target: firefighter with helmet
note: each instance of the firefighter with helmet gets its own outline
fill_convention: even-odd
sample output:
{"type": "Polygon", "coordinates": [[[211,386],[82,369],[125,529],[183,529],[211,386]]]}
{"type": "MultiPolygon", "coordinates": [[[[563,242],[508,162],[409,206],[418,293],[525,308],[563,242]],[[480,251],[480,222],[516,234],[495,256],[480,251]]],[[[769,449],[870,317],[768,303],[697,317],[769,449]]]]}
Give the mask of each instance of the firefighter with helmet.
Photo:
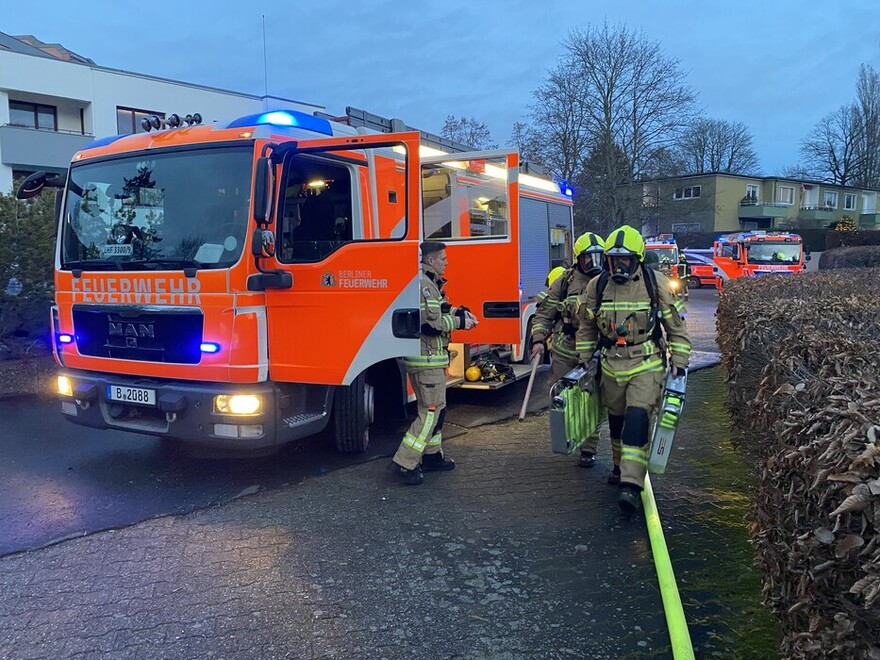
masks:
{"type": "Polygon", "coordinates": [[[545,282],[546,289],[542,291],[537,295],[536,304],[538,307],[545,299],[549,292],[549,287],[553,284],[556,279],[566,272],[566,268],[563,266],[556,266],[549,272],[545,282]]]}
{"type": "Polygon", "coordinates": [[[407,485],[420,485],[423,480],[423,471],[447,471],[455,468],[454,460],[443,456],[441,431],[446,413],[446,369],[449,364],[448,345],[451,331],[458,329],[470,330],[479,323],[467,307],[456,307],[448,304],[443,286],[446,282],[443,276],[447,267],[446,244],[434,241],[426,241],[421,244],[422,268],[420,314],[422,323],[421,328],[420,356],[404,357],[402,361],[415,393],[418,416],[405,434],[390,466],[392,472],[397,479],[407,485]]]}
{"type": "Polygon", "coordinates": [[[580,362],[590,367],[601,368],[600,390],[603,403],[608,408],[611,442],[621,447],[619,462],[615,459],[615,470],[621,482],[619,502],[623,511],[632,512],[638,508],[648,463],[651,421],[661,399],[667,359],[675,376],[688,367],[691,345],[682,313],[683,303],[671,293],[666,275],[644,267],[645,244],[641,234],[631,226],[624,226],[611,233],[605,241],[607,272],[592,280],[578,300],[578,327],[576,345],[580,362]],[[601,350],[597,366],[593,357],[596,348],[601,350]]]}
{"type": "MultiPolygon", "coordinates": [[[[556,276],[539,305],[532,324],[531,339],[532,343],[531,360],[542,355],[552,337],[552,366],[549,385],[551,386],[563,376],[578,365],[578,355],[575,349],[575,338],[577,329],[576,302],[579,295],[584,291],[591,280],[602,272],[604,249],[602,237],[588,231],[576,239],[573,250],[575,264],[556,276]]],[[[594,467],[599,435],[593,434],[581,447],[579,466],[594,467]]]]}

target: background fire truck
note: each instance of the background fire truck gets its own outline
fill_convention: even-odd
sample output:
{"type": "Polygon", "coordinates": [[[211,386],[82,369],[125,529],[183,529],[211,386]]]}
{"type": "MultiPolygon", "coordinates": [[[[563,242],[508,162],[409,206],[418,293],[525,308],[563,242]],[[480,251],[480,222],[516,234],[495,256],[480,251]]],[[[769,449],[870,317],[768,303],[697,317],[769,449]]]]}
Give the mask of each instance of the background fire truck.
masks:
{"type": "Polygon", "coordinates": [[[448,155],[456,145],[442,149],[419,146],[426,136],[395,121],[372,128],[350,110],[341,121],[290,111],[266,112],[204,127],[197,116],[152,118],[149,132],[98,139],[75,155],[65,178],[35,172],[18,191],[23,199],[40,193],[45,186],[59,187],[53,322],[61,412],[74,424],[182,439],[194,444],[252,451],[265,449],[327,429],[339,451],[364,451],[373,417],[400,411],[407,400],[407,380],[395,358],[419,353],[419,242],[428,236],[449,242],[449,299],[472,310],[481,323],[475,330],[452,337],[462,344],[458,361],[502,345],[510,358],[522,355],[528,320],[551,264],[571,254],[571,188],[521,171],[517,153],[501,150],[448,155]]]}
{"type": "Polygon", "coordinates": [[[649,237],[645,239],[645,249],[649,254],[647,258],[654,262],[655,267],[670,279],[670,286],[675,294],[686,297],[688,283],[684,273],[684,265],[679,262],[680,254],[678,246],[672,234],[661,234],[655,237],[649,237]]]}
{"type": "Polygon", "coordinates": [[[719,277],[717,284],[720,291],[727,280],[742,277],[757,277],[767,275],[784,275],[802,272],[806,267],[804,262],[811,258],[805,254],[801,237],[795,234],[780,232],[751,231],[720,236],[715,242],[713,256],[715,264],[719,267],[719,277]]]}

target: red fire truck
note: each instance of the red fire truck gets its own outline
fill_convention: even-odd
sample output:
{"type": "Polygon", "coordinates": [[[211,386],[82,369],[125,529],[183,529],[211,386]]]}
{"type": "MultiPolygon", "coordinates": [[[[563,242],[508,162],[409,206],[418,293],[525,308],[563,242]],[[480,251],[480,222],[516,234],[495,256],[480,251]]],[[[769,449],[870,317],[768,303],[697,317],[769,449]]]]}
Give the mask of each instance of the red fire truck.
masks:
{"type": "Polygon", "coordinates": [[[805,262],[810,256],[805,256],[803,243],[801,237],[795,234],[782,232],[751,231],[720,236],[714,243],[714,261],[720,270],[717,285],[720,291],[726,280],[742,277],[758,277],[768,275],[787,275],[801,272],[806,268],[805,262]]]}
{"type": "Polygon", "coordinates": [[[260,113],[204,127],[196,115],[152,117],[147,132],[99,139],[76,153],[65,176],[30,175],[19,190],[19,198],[33,197],[45,187],[58,187],[58,235],[55,247],[55,303],[52,310],[61,412],[72,422],[95,428],[124,430],[185,440],[193,444],[252,451],[263,450],[328,428],[339,451],[365,451],[375,410],[398,410],[407,400],[407,381],[395,358],[419,353],[419,242],[428,237],[449,243],[449,299],[472,308],[480,327],[452,335],[464,358],[480,353],[480,346],[513,346],[509,353],[521,353],[529,315],[554,258],[570,254],[572,193],[567,185],[523,172],[515,150],[447,154],[422,148],[420,132],[405,128],[385,132],[286,110],[260,113]]]}

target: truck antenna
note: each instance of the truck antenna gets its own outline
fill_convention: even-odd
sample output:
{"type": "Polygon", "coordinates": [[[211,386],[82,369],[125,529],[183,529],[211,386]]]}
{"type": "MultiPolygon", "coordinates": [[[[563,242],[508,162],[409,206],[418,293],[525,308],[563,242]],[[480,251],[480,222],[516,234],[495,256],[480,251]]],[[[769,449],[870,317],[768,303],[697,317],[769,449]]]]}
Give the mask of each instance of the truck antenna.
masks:
{"type": "Polygon", "coordinates": [[[268,74],[267,57],[266,38],[265,19],[265,15],[262,15],[263,46],[264,62],[264,96],[268,96],[268,74]]]}

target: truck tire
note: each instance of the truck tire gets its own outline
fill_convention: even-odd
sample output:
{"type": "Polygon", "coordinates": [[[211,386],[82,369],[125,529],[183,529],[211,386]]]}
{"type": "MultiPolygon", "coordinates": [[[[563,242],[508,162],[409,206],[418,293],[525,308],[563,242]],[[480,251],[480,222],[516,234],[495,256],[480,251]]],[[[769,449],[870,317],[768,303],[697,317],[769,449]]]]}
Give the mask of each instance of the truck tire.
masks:
{"type": "Polygon", "coordinates": [[[342,453],[363,453],[369,445],[369,427],[373,420],[373,387],[367,384],[365,374],[360,374],[351,385],[337,387],[334,394],[332,417],[332,434],[337,450],[342,453]]]}
{"type": "Polygon", "coordinates": [[[688,281],[688,287],[691,288],[700,289],[702,286],[702,281],[697,277],[691,276],[688,281]]]}

